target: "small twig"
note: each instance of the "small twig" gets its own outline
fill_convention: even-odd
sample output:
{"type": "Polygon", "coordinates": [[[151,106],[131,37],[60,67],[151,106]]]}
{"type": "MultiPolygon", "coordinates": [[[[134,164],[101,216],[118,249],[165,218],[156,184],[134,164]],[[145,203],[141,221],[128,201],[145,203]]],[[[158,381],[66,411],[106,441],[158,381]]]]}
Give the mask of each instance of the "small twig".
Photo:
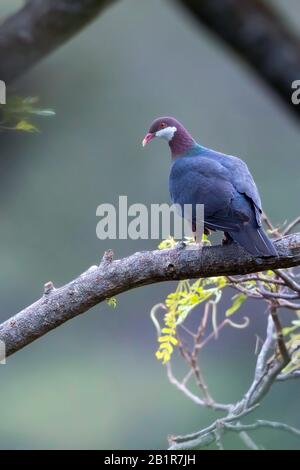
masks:
{"type": "Polygon", "coordinates": [[[284,423],[265,420],[257,420],[255,423],[251,424],[241,424],[237,423],[233,424],[229,423],[225,423],[224,426],[228,429],[232,431],[238,432],[243,431],[250,431],[258,429],[263,427],[275,429],[285,431],[297,436],[300,436],[300,429],[298,429],[284,423]]]}
{"type": "Polygon", "coordinates": [[[222,427],[221,429],[217,426],[214,432],[215,436],[215,440],[218,450],[224,450],[224,449],[221,436],[222,434],[222,427]]]}
{"type": "MultiPolygon", "coordinates": [[[[218,332],[219,332],[227,325],[229,325],[235,328],[239,329],[243,329],[249,326],[250,321],[248,317],[244,317],[244,323],[237,324],[239,323],[234,322],[228,318],[224,319],[218,326],[218,332]]],[[[201,344],[201,348],[202,348],[207,345],[208,342],[215,338],[215,331],[213,331],[203,340],[201,344]]]]}
{"type": "Polygon", "coordinates": [[[257,360],[254,378],[258,381],[262,376],[264,372],[268,358],[269,353],[273,350],[275,345],[276,341],[274,337],[275,330],[275,326],[271,315],[269,315],[268,318],[267,331],[266,338],[263,344],[260,352],[257,358],[257,360]]]}
{"type": "Polygon", "coordinates": [[[291,310],[300,310],[300,304],[291,302],[286,300],[279,300],[278,303],[277,307],[283,308],[287,308],[291,310]]]}
{"type": "Polygon", "coordinates": [[[285,343],[283,335],[281,323],[277,312],[277,308],[275,304],[273,302],[270,306],[270,313],[272,317],[275,327],[276,331],[278,348],[282,357],[284,365],[286,365],[291,361],[290,356],[286,346],[285,343]]]}
{"type": "Polygon", "coordinates": [[[274,235],[278,237],[282,237],[281,236],[280,230],[273,225],[271,221],[265,213],[262,214],[262,219],[263,221],[266,225],[269,231],[274,235]]]}
{"type": "Polygon", "coordinates": [[[300,298],[300,294],[288,294],[281,292],[272,292],[260,287],[259,291],[264,298],[271,299],[276,299],[291,300],[295,300],[300,298]]]}
{"type": "Polygon", "coordinates": [[[228,279],[234,284],[244,283],[255,280],[255,281],[259,281],[264,282],[271,284],[275,284],[284,286],[287,284],[286,283],[280,280],[261,275],[254,275],[256,274],[252,275],[237,277],[229,276],[228,279]]]}
{"type": "Polygon", "coordinates": [[[228,416],[222,419],[218,419],[209,426],[205,428],[200,431],[183,436],[172,436],[169,438],[170,446],[169,450],[180,450],[187,449],[202,448],[207,446],[216,441],[216,432],[217,430],[220,436],[226,428],[225,424],[233,422],[240,419],[245,416],[251,413],[256,409],[258,405],[256,405],[240,412],[235,414],[229,412],[228,416]]]}
{"type": "Polygon", "coordinates": [[[231,283],[231,287],[241,292],[247,296],[248,297],[255,298],[257,298],[255,299],[264,297],[257,291],[252,290],[254,289],[249,289],[239,283],[235,283],[234,278],[230,277],[232,276],[227,276],[227,278],[231,283]]]}
{"type": "Polygon", "coordinates": [[[288,225],[287,226],[282,232],[282,235],[285,236],[289,234],[293,229],[296,226],[300,223],[300,216],[297,217],[297,218],[288,225]]]}
{"type": "Polygon", "coordinates": [[[211,408],[217,411],[229,411],[233,405],[229,404],[223,404],[212,401],[207,402],[207,401],[194,394],[190,391],[186,385],[186,376],[181,383],[174,375],[172,371],[172,366],[170,360],[166,365],[168,380],[179,390],[196,404],[202,406],[206,407],[211,408]]]}
{"type": "Polygon", "coordinates": [[[192,352],[189,356],[189,363],[194,374],[196,382],[198,386],[202,391],[206,401],[208,402],[212,402],[214,401],[210,395],[208,388],[200,369],[198,362],[199,358],[198,358],[201,347],[201,341],[204,334],[207,323],[208,318],[210,309],[210,301],[205,306],[203,316],[194,340],[194,347],[192,352]]]}
{"type": "Polygon", "coordinates": [[[290,288],[290,289],[300,293],[300,284],[297,283],[292,277],[288,275],[287,271],[283,271],[279,269],[275,269],[274,272],[279,277],[283,280],[286,286],[290,288]]]}
{"type": "Polygon", "coordinates": [[[300,371],[297,370],[290,373],[277,375],[279,376],[277,378],[276,380],[279,381],[285,381],[293,379],[300,379],[300,371]]]}
{"type": "Polygon", "coordinates": [[[243,442],[249,449],[254,450],[260,450],[260,449],[251,437],[246,431],[241,431],[239,434],[239,436],[243,442]]]}
{"type": "Polygon", "coordinates": [[[266,338],[263,344],[260,352],[257,359],[253,383],[251,385],[241,402],[237,404],[237,409],[247,409],[250,404],[254,404],[258,403],[260,398],[271,385],[272,376],[268,377],[267,362],[269,353],[274,349],[276,343],[276,339],[274,337],[275,328],[271,314],[268,318],[267,331],[266,338]]]}

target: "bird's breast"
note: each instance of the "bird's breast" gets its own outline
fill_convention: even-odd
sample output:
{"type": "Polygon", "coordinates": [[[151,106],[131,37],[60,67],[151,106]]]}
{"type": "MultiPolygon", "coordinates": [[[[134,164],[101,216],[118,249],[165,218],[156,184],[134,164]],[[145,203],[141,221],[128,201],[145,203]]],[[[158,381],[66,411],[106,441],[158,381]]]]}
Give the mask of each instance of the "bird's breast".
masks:
{"type": "Polygon", "coordinates": [[[201,178],[201,175],[195,173],[184,168],[173,165],[170,172],[169,181],[169,189],[172,202],[180,205],[187,204],[199,204],[203,203],[201,196],[201,193],[205,193],[206,187],[205,180],[201,178]]]}

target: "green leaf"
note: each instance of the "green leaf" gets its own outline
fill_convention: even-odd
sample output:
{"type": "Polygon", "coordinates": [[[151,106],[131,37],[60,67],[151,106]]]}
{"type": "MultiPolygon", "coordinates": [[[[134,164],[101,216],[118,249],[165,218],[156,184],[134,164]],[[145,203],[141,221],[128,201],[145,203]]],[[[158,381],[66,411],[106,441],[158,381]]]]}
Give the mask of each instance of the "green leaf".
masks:
{"type": "Polygon", "coordinates": [[[178,344],[178,340],[174,337],[169,335],[167,336],[162,336],[158,338],[159,343],[170,343],[174,345],[176,345],[178,344]]]}
{"type": "Polygon", "coordinates": [[[206,234],[203,233],[202,236],[202,242],[204,246],[211,246],[211,243],[206,234]]]}
{"type": "Polygon", "coordinates": [[[173,248],[175,247],[177,243],[174,239],[174,238],[170,236],[166,239],[160,242],[158,246],[158,249],[161,250],[173,248]]]}
{"type": "Polygon", "coordinates": [[[34,108],[29,111],[32,115],[33,114],[41,116],[46,117],[54,116],[56,114],[54,110],[50,109],[44,109],[34,108]]]}
{"type": "Polygon", "coordinates": [[[247,295],[240,293],[241,294],[237,294],[232,297],[233,303],[231,307],[226,310],[226,317],[230,316],[236,312],[241,306],[247,298],[247,295]]]}
{"type": "Polygon", "coordinates": [[[25,120],[22,120],[18,122],[15,127],[16,130],[28,132],[39,132],[36,126],[35,126],[29,122],[25,120]]]}
{"type": "Polygon", "coordinates": [[[106,299],[107,304],[111,307],[114,308],[116,308],[117,304],[117,299],[114,297],[106,299]]]}

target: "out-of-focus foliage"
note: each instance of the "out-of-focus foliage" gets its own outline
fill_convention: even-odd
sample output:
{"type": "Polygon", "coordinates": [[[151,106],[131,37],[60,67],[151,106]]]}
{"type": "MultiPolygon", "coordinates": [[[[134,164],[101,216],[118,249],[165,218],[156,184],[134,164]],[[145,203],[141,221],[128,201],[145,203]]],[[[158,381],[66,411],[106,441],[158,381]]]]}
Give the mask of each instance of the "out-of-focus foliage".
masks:
{"type": "Polygon", "coordinates": [[[226,310],[225,315],[228,316],[229,316],[235,313],[241,306],[247,298],[247,295],[243,294],[244,293],[240,293],[238,294],[237,294],[232,297],[233,303],[231,307],[226,310]]]}
{"type": "MultiPolygon", "coordinates": [[[[199,279],[193,282],[186,280],[180,281],[177,286],[176,291],[169,294],[162,305],[166,312],[164,316],[164,325],[158,338],[159,348],[156,353],[156,357],[164,364],[170,360],[174,347],[178,344],[177,333],[177,326],[184,322],[193,309],[202,303],[209,300],[215,304],[220,301],[222,294],[222,289],[226,286],[227,282],[225,277],[221,276],[207,279],[199,279]]],[[[171,248],[175,246],[174,240],[170,237],[159,244],[159,249],[171,248]]],[[[193,239],[187,238],[186,245],[193,245],[193,239]]],[[[203,243],[208,243],[207,237],[203,234],[203,243]]],[[[236,311],[239,307],[237,305],[236,311]]]]}
{"type": "Polygon", "coordinates": [[[199,279],[193,282],[186,280],[179,282],[176,291],[168,295],[163,305],[166,312],[164,316],[164,326],[161,330],[161,335],[157,338],[160,345],[156,354],[157,360],[162,360],[163,364],[169,361],[175,345],[177,345],[178,341],[176,336],[177,332],[177,326],[183,323],[193,309],[202,303],[208,301],[212,302],[216,305],[220,300],[222,295],[222,290],[226,285],[226,278],[221,276],[204,279],[199,279]]]}
{"type": "Polygon", "coordinates": [[[116,308],[117,304],[117,299],[114,297],[112,297],[106,300],[106,301],[109,306],[113,308],[116,308]]]}
{"type": "MultiPolygon", "coordinates": [[[[155,305],[151,311],[151,317],[159,334],[158,335],[159,348],[156,352],[156,358],[166,364],[170,359],[175,347],[179,344],[177,333],[177,329],[178,325],[182,324],[193,310],[202,303],[209,302],[214,306],[212,321],[216,328],[216,308],[221,299],[224,288],[230,286],[234,286],[234,281],[222,276],[205,279],[199,279],[193,282],[188,280],[180,281],[177,286],[176,290],[168,295],[163,303],[155,305]],[[162,328],[156,317],[156,311],[161,308],[165,311],[162,328]]],[[[244,292],[239,292],[232,296],[232,305],[225,310],[225,317],[228,317],[236,313],[248,298],[259,294],[261,285],[267,292],[276,293],[279,289],[279,285],[271,282],[276,280],[276,274],[269,270],[262,273],[259,280],[250,277],[241,283],[244,292]]],[[[289,338],[287,345],[291,353],[292,360],[285,370],[285,372],[290,372],[300,368],[300,333],[297,332],[300,330],[300,312],[296,311],[297,319],[291,321],[291,324],[283,329],[283,334],[289,338]]],[[[171,236],[167,239],[162,241],[159,245],[159,249],[174,249],[176,245],[175,241],[171,236]]],[[[194,243],[193,238],[186,238],[185,243],[190,248],[194,243]]],[[[203,243],[210,243],[205,235],[203,235],[203,243]]]]}
{"type": "Polygon", "coordinates": [[[38,128],[31,121],[34,116],[45,117],[55,116],[54,110],[38,107],[39,97],[28,97],[12,96],[7,99],[7,104],[0,106],[1,115],[0,126],[0,130],[14,130],[26,132],[38,132],[38,128]]]}

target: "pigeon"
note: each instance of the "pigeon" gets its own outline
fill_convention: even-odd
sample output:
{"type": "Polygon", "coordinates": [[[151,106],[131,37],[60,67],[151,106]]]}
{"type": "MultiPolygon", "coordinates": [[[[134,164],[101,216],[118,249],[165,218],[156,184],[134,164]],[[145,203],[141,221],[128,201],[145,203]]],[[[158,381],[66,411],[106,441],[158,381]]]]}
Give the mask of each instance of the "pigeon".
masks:
{"type": "MultiPolygon", "coordinates": [[[[224,231],[224,244],[236,242],[252,255],[258,257],[267,257],[278,256],[276,249],[262,227],[262,206],[259,192],[252,176],[246,164],[240,158],[209,149],[197,143],[191,135],[179,121],[172,117],[161,117],[154,120],[143,140],[143,147],[157,137],[161,138],[167,141],[170,147],[172,160],[169,181],[169,188],[172,202],[182,207],[186,204],[191,204],[193,209],[193,217],[195,217],[194,207],[198,204],[204,204],[204,232],[208,234],[212,231],[224,231]]],[[[192,219],[191,223],[195,226],[196,221],[192,219]]]]}

